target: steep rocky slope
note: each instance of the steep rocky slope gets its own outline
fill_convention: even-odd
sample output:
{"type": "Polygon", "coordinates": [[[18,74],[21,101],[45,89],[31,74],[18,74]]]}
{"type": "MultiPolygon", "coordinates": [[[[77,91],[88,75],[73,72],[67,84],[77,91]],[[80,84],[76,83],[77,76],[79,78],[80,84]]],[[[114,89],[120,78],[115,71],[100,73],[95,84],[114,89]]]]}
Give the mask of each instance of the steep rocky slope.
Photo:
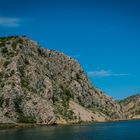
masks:
{"type": "Polygon", "coordinates": [[[55,51],[48,50],[41,47],[35,42],[31,40],[24,36],[20,37],[16,37],[8,37],[0,38],[0,123],[42,123],[46,124],[63,123],[77,123],[83,121],[101,121],[121,119],[125,119],[125,115],[122,114],[122,107],[115,101],[110,97],[106,95],[101,91],[93,86],[87,77],[80,65],[77,61],[67,56],[62,53],[55,51]]]}
{"type": "Polygon", "coordinates": [[[120,103],[123,108],[123,112],[127,117],[129,119],[140,119],[140,94],[136,94],[136,95],[131,96],[125,99],[120,101],[120,103]]]}

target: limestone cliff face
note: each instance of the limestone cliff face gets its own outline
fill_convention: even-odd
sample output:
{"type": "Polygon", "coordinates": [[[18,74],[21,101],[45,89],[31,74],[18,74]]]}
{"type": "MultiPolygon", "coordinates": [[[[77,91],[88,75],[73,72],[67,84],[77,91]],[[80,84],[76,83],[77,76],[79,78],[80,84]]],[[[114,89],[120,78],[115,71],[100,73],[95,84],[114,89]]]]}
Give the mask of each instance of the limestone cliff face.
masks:
{"type": "Polygon", "coordinates": [[[123,108],[123,113],[126,114],[127,118],[130,119],[140,119],[140,94],[136,94],[136,95],[131,96],[125,99],[120,101],[120,103],[123,108]]]}
{"type": "Polygon", "coordinates": [[[115,101],[110,97],[106,95],[92,85],[80,65],[77,61],[67,56],[62,53],[55,51],[48,50],[41,47],[35,42],[31,40],[26,37],[7,37],[3,38],[0,38],[0,123],[13,123],[17,122],[26,123],[42,123],[46,124],[63,123],[77,123],[81,121],[102,121],[120,119],[125,119],[125,117],[122,113],[122,108],[119,103],[115,101]]]}

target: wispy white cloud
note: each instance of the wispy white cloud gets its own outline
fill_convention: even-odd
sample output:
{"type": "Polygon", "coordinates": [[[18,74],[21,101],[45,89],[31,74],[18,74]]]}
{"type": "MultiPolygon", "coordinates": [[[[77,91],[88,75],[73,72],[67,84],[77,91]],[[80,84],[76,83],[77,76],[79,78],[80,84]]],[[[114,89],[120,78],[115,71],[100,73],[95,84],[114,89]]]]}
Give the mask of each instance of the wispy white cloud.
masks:
{"type": "Polygon", "coordinates": [[[80,54],[76,54],[74,55],[70,55],[70,57],[75,58],[81,57],[80,56],[80,54]]]}
{"type": "Polygon", "coordinates": [[[105,77],[118,76],[127,76],[131,74],[123,73],[114,73],[110,70],[97,70],[95,71],[90,71],[87,73],[89,77],[105,77]]]}
{"type": "Polygon", "coordinates": [[[3,17],[0,17],[0,26],[9,27],[16,27],[20,26],[20,23],[21,19],[19,18],[3,17]]]}

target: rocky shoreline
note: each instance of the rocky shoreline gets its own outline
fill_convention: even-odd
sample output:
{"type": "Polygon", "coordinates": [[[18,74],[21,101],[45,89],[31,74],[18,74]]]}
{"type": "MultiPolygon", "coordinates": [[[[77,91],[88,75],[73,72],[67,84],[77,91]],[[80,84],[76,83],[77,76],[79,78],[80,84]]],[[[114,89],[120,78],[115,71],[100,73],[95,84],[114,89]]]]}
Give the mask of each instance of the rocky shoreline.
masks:
{"type": "Polygon", "coordinates": [[[110,123],[114,122],[118,123],[116,122],[132,121],[136,120],[140,120],[140,119],[129,119],[125,120],[116,120],[104,121],[100,122],[102,121],[98,122],[86,122],[74,123],[60,124],[50,124],[52,125],[44,124],[35,124],[29,123],[31,124],[23,123],[17,123],[13,124],[15,123],[9,124],[4,123],[6,124],[0,124],[0,130],[11,129],[16,129],[29,128],[44,127],[59,126],[64,126],[79,125],[85,125],[97,123],[109,123],[110,121],[110,123]]]}

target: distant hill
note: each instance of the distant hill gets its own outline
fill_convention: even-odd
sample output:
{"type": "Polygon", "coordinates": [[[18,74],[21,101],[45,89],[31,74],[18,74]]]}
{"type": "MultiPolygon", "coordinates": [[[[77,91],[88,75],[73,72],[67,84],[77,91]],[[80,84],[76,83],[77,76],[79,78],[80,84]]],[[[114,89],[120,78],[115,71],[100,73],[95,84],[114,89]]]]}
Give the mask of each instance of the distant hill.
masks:
{"type": "MultiPolygon", "coordinates": [[[[78,62],[62,53],[40,47],[40,45],[25,36],[20,37],[16,36],[12,36],[10,37],[4,37],[0,38],[0,123],[30,123],[53,124],[61,124],[74,123],[96,121],[103,121],[118,120],[127,119],[125,112],[131,119],[131,115],[129,113],[128,108],[133,109],[127,101],[127,99],[119,103],[108,96],[91,84],[91,83],[78,62]]],[[[132,103],[135,108],[136,101],[132,103]]],[[[138,100],[137,103],[138,106],[138,100]]]]}
{"type": "Polygon", "coordinates": [[[125,99],[120,101],[121,106],[123,107],[124,114],[126,115],[128,119],[139,119],[140,117],[140,94],[136,94],[136,95],[131,96],[125,99]]]}

